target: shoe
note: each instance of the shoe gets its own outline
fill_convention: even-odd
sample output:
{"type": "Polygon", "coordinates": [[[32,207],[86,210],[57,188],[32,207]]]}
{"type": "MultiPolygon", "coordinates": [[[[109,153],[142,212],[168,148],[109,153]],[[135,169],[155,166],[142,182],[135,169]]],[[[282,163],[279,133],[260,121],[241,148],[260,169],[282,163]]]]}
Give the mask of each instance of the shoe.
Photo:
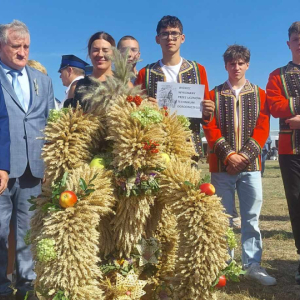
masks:
{"type": "Polygon", "coordinates": [[[297,272],[295,276],[296,283],[299,285],[300,285],[300,264],[299,264],[297,272]]]}
{"type": "Polygon", "coordinates": [[[15,298],[14,294],[11,294],[7,295],[0,295],[0,300],[15,300],[15,298]]]}
{"type": "Polygon", "coordinates": [[[246,272],[245,277],[248,279],[254,280],[258,282],[263,285],[268,286],[276,285],[277,283],[276,279],[268,274],[265,269],[261,267],[259,263],[252,263],[246,270],[246,272]]]}
{"type": "Polygon", "coordinates": [[[237,217],[232,219],[232,224],[233,228],[237,229],[241,229],[241,221],[240,217],[237,217]]]}

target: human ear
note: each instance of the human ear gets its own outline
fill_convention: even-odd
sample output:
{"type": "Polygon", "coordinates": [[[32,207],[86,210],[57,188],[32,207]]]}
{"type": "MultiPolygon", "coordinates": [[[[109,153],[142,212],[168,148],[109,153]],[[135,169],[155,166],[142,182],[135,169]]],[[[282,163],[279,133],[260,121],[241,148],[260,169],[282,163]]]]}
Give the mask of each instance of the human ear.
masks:
{"type": "Polygon", "coordinates": [[[183,33],[181,36],[181,43],[184,43],[185,41],[185,35],[183,33]]]}

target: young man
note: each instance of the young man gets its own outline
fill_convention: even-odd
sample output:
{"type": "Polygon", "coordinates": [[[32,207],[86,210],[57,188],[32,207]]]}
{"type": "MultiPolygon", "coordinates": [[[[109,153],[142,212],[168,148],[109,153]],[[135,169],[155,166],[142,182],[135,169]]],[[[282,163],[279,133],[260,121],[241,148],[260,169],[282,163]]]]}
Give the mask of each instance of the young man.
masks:
{"type": "MultiPolygon", "coordinates": [[[[128,36],[123,36],[119,41],[117,45],[117,48],[120,52],[125,54],[127,50],[128,52],[128,63],[133,65],[132,66],[132,71],[137,77],[138,72],[136,68],[136,65],[139,60],[140,56],[140,50],[138,41],[132,36],[126,35],[128,36]]],[[[132,84],[133,82],[134,84],[135,78],[134,77],[132,84]]]]}
{"type": "MultiPolygon", "coordinates": [[[[287,44],[292,54],[292,61],[285,66],[277,69],[270,74],[269,80],[267,86],[267,100],[271,114],[276,118],[280,118],[279,147],[279,162],[287,200],[293,233],[298,254],[300,254],[300,129],[300,39],[300,21],[292,23],[288,31],[289,40],[287,44]]],[[[300,264],[296,276],[296,282],[300,285],[300,264]]]]}
{"type": "Polygon", "coordinates": [[[265,92],[245,79],[245,74],[249,67],[250,53],[247,48],[237,45],[231,45],[223,55],[226,69],[228,73],[228,80],[211,91],[210,95],[216,106],[214,117],[207,125],[203,126],[208,143],[212,151],[209,157],[209,162],[211,174],[211,181],[216,189],[216,194],[222,198],[222,202],[228,214],[232,216],[235,197],[235,188],[237,189],[240,205],[241,222],[242,258],[243,266],[246,271],[245,277],[255,280],[264,285],[276,285],[276,279],[268,275],[266,271],[260,265],[262,253],[262,241],[258,224],[262,203],[262,188],[260,168],[261,150],[269,134],[269,115],[265,100],[265,92]]]}
{"type": "MultiPolygon", "coordinates": [[[[164,16],[159,22],[156,29],[157,33],[156,39],[156,43],[161,46],[163,58],[155,63],[148,65],[139,72],[135,85],[141,84],[143,89],[145,90],[151,101],[155,102],[157,91],[157,82],[159,81],[185,83],[205,85],[204,99],[209,99],[209,91],[207,78],[205,68],[196,62],[187,60],[181,57],[180,52],[181,45],[185,40],[185,36],[183,33],[183,27],[181,22],[176,16],[164,16]]],[[[193,138],[196,150],[201,155],[201,139],[199,138],[200,128],[200,119],[191,119],[191,129],[193,132],[193,138]]],[[[214,103],[209,100],[203,100],[203,122],[208,121],[214,110],[214,103]]]]}

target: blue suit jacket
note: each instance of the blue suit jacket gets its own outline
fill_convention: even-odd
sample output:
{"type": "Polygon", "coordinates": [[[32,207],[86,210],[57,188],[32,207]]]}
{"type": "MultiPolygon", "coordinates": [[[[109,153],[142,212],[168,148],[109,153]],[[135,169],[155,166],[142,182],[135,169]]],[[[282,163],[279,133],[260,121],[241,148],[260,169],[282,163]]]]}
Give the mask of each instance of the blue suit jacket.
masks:
{"type": "Polygon", "coordinates": [[[26,70],[28,75],[30,86],[30,106],[27,112],[25,112],[16,95],[11,84],[6,75],[0,64],[0,78],[9,118],[9,125],[11,142],[10,149],[10,178],[18,178],[23,174],[28,164],[32,174],[35,178],[43,178],[44,172],[44,165],[41,156],[41,150],[45,141],[40,139],[43,135],[42,131],[45,127],[49,112],[49,110],[54,108],[54,97],[51,79],[42,73],[32,68],[26,66],[26,70]]]}
{"type": "Polygon", "coordinates": [[[8,115],[2,90],[1,85],[0,86],[0,170],[4,170],[8,172],[9,174],[10,170],[10,139],[9,126],[9,122],[8,115]]]}

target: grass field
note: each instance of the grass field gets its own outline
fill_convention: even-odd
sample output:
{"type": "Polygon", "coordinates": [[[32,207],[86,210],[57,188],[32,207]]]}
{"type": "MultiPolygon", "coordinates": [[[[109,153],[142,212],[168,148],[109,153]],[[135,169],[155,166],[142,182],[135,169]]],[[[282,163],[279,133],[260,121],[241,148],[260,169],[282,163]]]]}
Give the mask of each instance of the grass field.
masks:
{"type": "MultiPolygon", "coordinates": [[[[270,275],[274,276],[277,280],[277,285],[270,287],[263,286],[242,277],[240,283],[228,283],[225,289],[217,292],[217,299],[222,300],[300,300],[300,286],[295,284],[294,276],[298,265],[298,257],[296,253],[288,212],[280,171],[279,166],[277,161],[266,161],[266,168],[263,180],[263,189],[264,201],[260,218],[260,227],[263,240],[263,251],[262,264],[270,275]]],[[[241,258],[240,243],[238,249],[236,249],[235,259],[241,264],[241,258]]],[[[208,173],[208,164],[201,164],[200,167],[205,174],[208,173]]],[[[240,233],[236,230],[236,239],[240,241],[240,233]]]]}

